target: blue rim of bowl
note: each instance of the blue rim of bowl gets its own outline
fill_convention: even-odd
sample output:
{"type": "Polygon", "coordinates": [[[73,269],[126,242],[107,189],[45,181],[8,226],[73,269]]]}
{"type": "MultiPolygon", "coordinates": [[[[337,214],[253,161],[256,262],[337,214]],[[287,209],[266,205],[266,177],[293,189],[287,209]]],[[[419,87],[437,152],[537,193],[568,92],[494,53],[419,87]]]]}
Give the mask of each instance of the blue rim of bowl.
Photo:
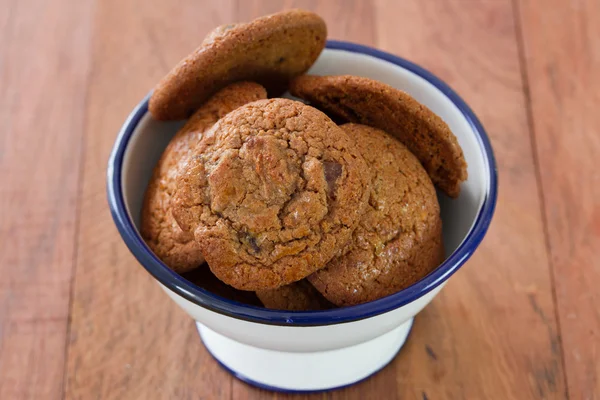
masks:
{"type": "Polygon", "coordinates": [[[127,211],[123,196],[121,176],[123,161],[129,141],[137,126],[148,110],[148,96],[134,109],[123,126],[117,138],[110,156],[107,172],[107,194],[111,213],[118,230],[129,249],[145,269],[166,288],[197,305],[218,313],[239,319],[264,324],[290,326],[320,326],[351,322],[376,316],[390,311],[414,301],[442,284],[469,259],[483,239],[491,222],[497,199],[497,173],[495,160],[490,142],[480,121],[459,95],[440,79],[421,67],[400,57],[367,46],[346,42],[329,40],[326,45],[328,49],[364,54],[383,60],[412,72],[429,82],[451,100],[467,120],[476,134],[480,146],[484,153],[489,174],[489,184],[486,195],[475,222],[467,236],[453,254],[427,276],[409,287],[389,296],[371,302],[358,305],[329,310],[300,312],[273,310],[247,305],[221,297],[197,286],[169,269],[148,247],[137,231],[127,211]]]}

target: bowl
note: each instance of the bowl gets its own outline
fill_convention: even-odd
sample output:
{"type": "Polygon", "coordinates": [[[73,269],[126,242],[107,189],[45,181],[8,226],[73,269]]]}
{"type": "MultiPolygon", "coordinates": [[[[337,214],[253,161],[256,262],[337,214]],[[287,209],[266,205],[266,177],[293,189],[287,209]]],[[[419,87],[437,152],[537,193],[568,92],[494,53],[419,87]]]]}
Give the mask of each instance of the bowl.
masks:
{"type": "Polygon", "coordinates": [[[439,192],[446,254],[446,260],[428,275],[408,288],[387,297],[360,305],[324,311],[294,312],[265,309],[236,302],[204,290],[170,270],[145,244],[139,233],[140,215],[145,190],[154,166],[169,141],[184,122],[158,122],[148,114],[148,96],[133,110],[117,137],[108,165],[107,187],[109,204],[116,225],[125,243],[142,266],[153,276],[169,297],[195,320],[201,339],[208,350],[221,365],[241,380],[264,389],[297,392],[329,390],[353,384],[375,373],[391,361],[402,347],[410,331],[413,319],[440,291],[446,282],[472,255],[485,235],[491,221],[497,197],[497,173],[492,149],[483,127],[466,103],[447,85],[428,71],[399,57],[368,47],[340,41],[330,41],[309,73],[319,75],[352,74],[376,79],[407,92],[445,120],[457,137],[468,163],[468,180],[462,184],[460,197],[452,200],[439,192]]]}

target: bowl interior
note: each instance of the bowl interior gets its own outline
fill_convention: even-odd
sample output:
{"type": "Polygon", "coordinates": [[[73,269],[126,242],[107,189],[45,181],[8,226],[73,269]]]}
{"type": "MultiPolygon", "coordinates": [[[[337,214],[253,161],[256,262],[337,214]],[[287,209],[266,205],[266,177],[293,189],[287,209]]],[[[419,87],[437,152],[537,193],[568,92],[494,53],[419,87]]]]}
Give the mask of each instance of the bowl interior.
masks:
{"type": "Polygon", "coordinates": [[[353,74],[377,79],[409,93],[443,118],[458,138],[468,163],[469,178],[462,186],[460,198],[452,200],[438,193],[444,228],[446,260],[426,277],[407,288],[384,298],[363,304],[329,310],[300,312],[267,309],[244,304],[224,298],[195,285],[172,271],[152,253],[139,234],[140,214],[145,190],[153,169],[163,150],[183,122],[160,122],[153,120],[147,112],[147,99],[140,103],[124,125],[116,141],[108,166],[108,198],[114,220],[123,240],[138,260],[168,291],[173,298],[188,300],[189,304],[234,318],[263,324],[293,326],[317,326],[334,325],[373,317],[427,300],[431,301],[432,296],[425,296],[446,281],[475,251],[489,227],[496,203],[496,173],[494,157],[487,137],[476,117],[463,100],[444,83],[427,71],[401,58],[367,47],[345,42],[328,41],[327,47],[311,70],[311,74],[353,74]]]}
{"type": "MultiPolygon", "coordinates": [[[[457,250],[472,228],[481,209],[490,185],[489,179],[490,173],[487,159],[474,128],[461,111],[442,91],[425,79],[409,70],[370,55],[335,49],[326,49],[308,73],[319,75],[334,75],[349,74],[373,78],[405,91],[439,115],[450,127],[458,139],[468,164],[468,180],[462,184],[461,193],[458,199],[451,199],[438,192],[443,224],[443,233],[447,257],[457,250]]],[[[160,122],[153,119],[146,113],[134,131],[124,155],[122,175],[122,186],[125,205],[131,219],[139,230],[141,208],[146,187],[152,174],[154,166],[171,138],[183,124],[183,122],[160,122]]]]}

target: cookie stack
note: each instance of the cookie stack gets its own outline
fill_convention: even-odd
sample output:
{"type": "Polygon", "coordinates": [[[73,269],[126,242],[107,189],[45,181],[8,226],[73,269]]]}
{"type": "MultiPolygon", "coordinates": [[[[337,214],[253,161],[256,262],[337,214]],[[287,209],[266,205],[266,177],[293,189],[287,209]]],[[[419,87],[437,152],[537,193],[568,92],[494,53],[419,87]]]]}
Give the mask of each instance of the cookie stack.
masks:
{"type": "Polygon", "coordinates": [[[459,196],[460,183],[466,179],[466,163],[455,136],[439,117],[405,93],[377,81],[355,76],[303,76],[323,50],[327,34],[324,21],[318,15],[298,9],[263,17],[249,23],[221,26],[209,34],[198,49],[182,61],[157,85],[148,105],[155,120],[190,119],[171,141],[159,161],[147,189],[142,215],[142,235],[152,251],[176,272],[204,277],[198,284],[209,289],[208,267],[227,292],[254,291],[265,307],[290,310],[314,310],[359,304],[390,295],[418,281],[440,264],[444,256],[439,206],[434,185],[451,197],[459,196]],[[277,97],[286,91],[308,103],[277,97]]]}

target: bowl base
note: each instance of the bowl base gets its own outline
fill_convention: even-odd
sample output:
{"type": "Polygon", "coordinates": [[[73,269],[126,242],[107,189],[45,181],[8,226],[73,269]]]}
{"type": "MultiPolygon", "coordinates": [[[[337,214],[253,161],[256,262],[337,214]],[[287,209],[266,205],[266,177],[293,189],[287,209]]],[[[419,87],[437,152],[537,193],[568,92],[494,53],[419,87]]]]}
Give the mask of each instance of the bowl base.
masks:
{"type": "Polygon", "coordinates": [[[395,356],[404,344],[412,326],[413,318],[389,332],[369,341],[341,349],[309,353],[276,351],[254,347],[233,340],[217,333],[198,322],[197,327],[204,345],[215,359],[229,372],[239,379],[254,386],[267,390],[289,392],[310,392],[331,390],[348,386],[368,378],[386,366],[395,356]]]}

